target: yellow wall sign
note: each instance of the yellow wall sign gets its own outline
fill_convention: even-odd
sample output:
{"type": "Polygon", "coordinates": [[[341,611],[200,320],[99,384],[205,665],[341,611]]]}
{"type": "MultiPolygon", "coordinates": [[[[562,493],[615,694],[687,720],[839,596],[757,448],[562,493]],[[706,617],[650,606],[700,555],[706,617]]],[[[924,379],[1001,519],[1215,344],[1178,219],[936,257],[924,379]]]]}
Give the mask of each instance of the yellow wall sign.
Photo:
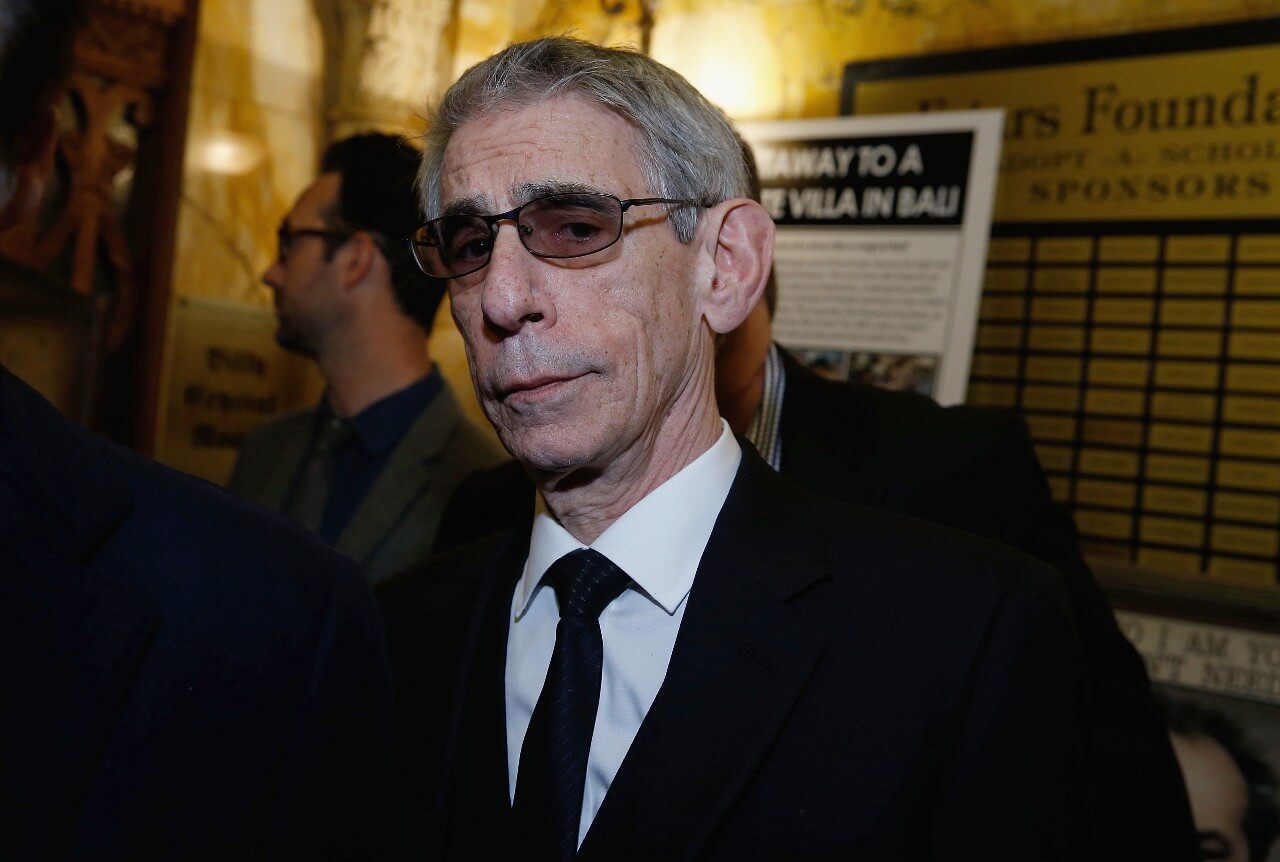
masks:
{"type": "Polygon", "coordinates": [[[168,384],[157,437],[156,459],[182,470],[222,484],[228,479],[246,433],[283,412],[317,400],[321,384],[311,362],[283,351],[274,343],[275,319],[272,310],[201,297],[178,297],[172,313],[168,384]]]}
{"type": "Polygon", "coordinates": [[[1033,221],[1155,218],[1274,217],[1280,212],[1280,43],[1203,49],[1148,56],[1085,60],[1003,69],[888,78],[869,77],[894,64],[851,67],[846,79],[846,101],[859,115],[1004,106],[1007,112],[995,217],[997,221],[1033,221]]]}

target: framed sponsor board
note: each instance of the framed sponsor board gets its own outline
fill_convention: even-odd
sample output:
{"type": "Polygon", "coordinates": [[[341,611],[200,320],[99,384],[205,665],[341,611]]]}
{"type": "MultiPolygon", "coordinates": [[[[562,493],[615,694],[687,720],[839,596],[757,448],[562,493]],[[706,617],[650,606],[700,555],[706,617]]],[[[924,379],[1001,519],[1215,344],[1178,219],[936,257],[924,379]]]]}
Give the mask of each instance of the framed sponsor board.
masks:
{"type": "Polygon", "coordinates": [[[1016,408],[1026,416],[1056,497],[1074,511],[1086,551],[1103,579],[1139,600],[1166,592],[1280,619],[1280,19],[847,65],[841,109],[860,114],[1002,107],[1007,110],[994,217],[968,393],[968,402],[1016,408]]]}

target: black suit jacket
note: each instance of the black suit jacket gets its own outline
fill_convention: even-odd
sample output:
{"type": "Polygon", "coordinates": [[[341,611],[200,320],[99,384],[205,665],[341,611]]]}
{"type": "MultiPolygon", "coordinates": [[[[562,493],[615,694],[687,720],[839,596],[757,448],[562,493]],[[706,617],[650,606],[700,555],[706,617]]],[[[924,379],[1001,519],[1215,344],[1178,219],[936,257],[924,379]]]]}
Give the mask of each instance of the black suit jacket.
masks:
{"type": "MultiPolygon", "coordinates": [[[[1005,411],[968,407],[943,408],[922,396],[827,380],[809,371],[784,351],[785,392],[780,423],[782,473],[818,495],[923,519],[1007,544],[1055,567],[1065,588],[1083,648],[1093,709],[1091,757],[1096,788],[1100,858],[1122,860],[1146,858],[1187,862],[1198,859],[1197,843],[1182,778],[1155,705],[1141,658],[1120,632],[1111,609],[1079,551],[1076,530],[1070,515],[1054,502],[1022,419],[1005,411]]],[[[470,540],[497,526],[531,517],[534,490],[515,461],[473,476],[458,489],[443,520],[436,547],[441,550],[470,540]]]]}
{"type": "Polygon", "coordinates": [[[376,603],[355,568],[284,521],[205,484],[118,449],[70,424],[26,386],[0,367],[0,858],[29,860],[360,859],[380,857],[392,714],[389,671],[376,603]]]}
{"type": "MultiPolygon", "coordinates": [[[[1082,748],[1079,673],[1074,638],[1051,571],[1015,552],[962,535],[813,497],[774,473],[744,444],[743,463],[700,563],[664,684],[637,735],[581,848],[581,860],[774,859],[1089,859],[1090,809],[1082,748]]],[[[520,842],[509,819],[503,686],[507,618],[527,549],[530,524],[525,520],[499,534],[458,548],[421,569],[397,577],[380,588],[407,737],[406,765],[420,809],[430,859],[518,858],[520,842]]]]}
{"type": "Polygon", "coordinates": [[[780,425],[782,472],[816,493],[857,504],[904,513],[1001,542],[1051,564],[1061,575],[1084,647],[1094,707],[1093,751],[1102,856],[1109,859],[1197,860],[1199,856],[1186,792],[1140,656],[1119,630],[1111,608],[1080,553],[1075,525],[1069,514],[1054,502],[1022,418],[1006,411],[964,406],[943,408],[923,396],[831,381],[809,371],[783,350],[785,388],[780,425]]]}

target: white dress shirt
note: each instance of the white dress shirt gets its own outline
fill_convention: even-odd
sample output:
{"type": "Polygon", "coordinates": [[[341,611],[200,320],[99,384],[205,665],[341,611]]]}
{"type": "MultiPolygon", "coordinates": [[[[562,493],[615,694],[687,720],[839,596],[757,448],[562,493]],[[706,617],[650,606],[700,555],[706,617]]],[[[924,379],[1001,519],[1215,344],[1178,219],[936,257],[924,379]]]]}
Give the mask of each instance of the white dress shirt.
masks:
{"type": "MultiPolygon", "coordinates": [[[[711,448],[628,510],[590,545],[627,573],[635,583],[602,611],[603,666],[600,699],[589,753],[578,844],[583,840],[627,752],[663,682],[697,568],[741,460],[741,447],[722,419],[723,433],[711,448]]],[[[521,748],[535,707],[546,678],[554,646],[559,614],[555,591],[541,580],[551,565],[562,556],[584,546],[554,520],[539,497],[526,565],[513,597],[506,654],[505,697],[509,791],[514,802],[521,748]]]]}

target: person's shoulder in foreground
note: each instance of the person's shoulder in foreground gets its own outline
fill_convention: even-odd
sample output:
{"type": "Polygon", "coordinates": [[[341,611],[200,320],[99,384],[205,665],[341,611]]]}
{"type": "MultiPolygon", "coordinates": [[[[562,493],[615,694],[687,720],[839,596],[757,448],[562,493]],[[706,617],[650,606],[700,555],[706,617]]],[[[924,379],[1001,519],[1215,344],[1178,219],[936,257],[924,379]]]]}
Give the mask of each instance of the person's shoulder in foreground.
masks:
{"type": "Polygon", "coordinates": [[[119,449],[64,420],[33,391],[0,367],[0,548],[6,571],[0,583],[0,653],[23,660],[0,663],[5,704],[0,742],[0,845],[35,859],[352,858],[379,857],[391,716],[390,691],[381,624],[370,592],[352,566],[282,520],[206,484],[119,449]]]}

